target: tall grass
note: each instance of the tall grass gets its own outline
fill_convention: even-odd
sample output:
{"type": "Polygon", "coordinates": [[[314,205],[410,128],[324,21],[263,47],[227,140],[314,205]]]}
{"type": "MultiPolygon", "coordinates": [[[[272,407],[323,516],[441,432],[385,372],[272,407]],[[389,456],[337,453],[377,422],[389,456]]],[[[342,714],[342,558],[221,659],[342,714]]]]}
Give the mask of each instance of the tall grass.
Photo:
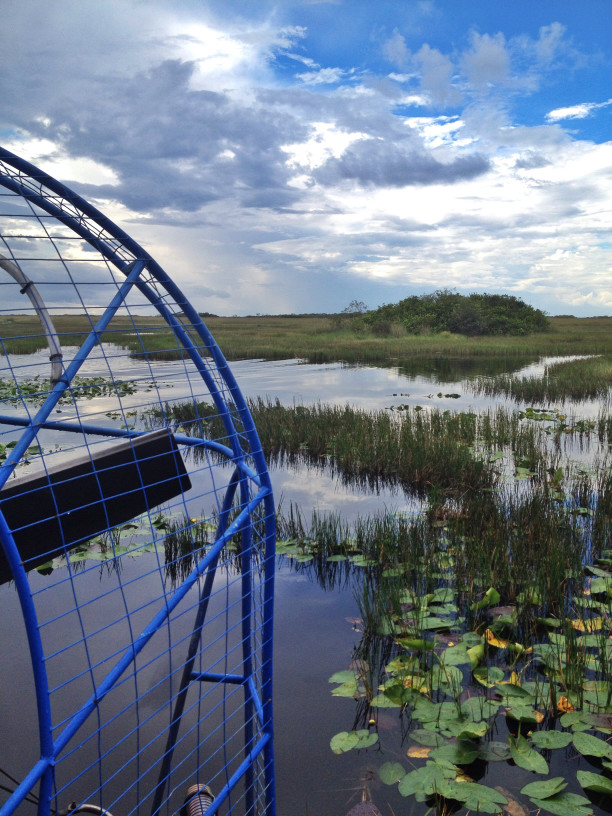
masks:
{"type": "Polygon", "coordinates": [[[585,359],[580,359],[554,363],[547,366],[542,376],[536,377],[523,377],[512,374],[502,374],[492,377],[478,377],[469,385],[474,393],[490,396],[502,395],[529,404],[540,404],[563,403],[567,400],[607,400],[612,386],[612,356],[598,356],[585,359]]]}
{"type": "MultiPolygon", "coordinates": [[[[521,481],[539,481],[558,495],[562,482],[572,478],[572,464],[559,465],[565,448],[573,443],[606,446],[611,437],[612,425],[603,413],[597,422],[569,421],[561,414],[548,415],[545,422],[539,413],[530,414],[502,407],[493,408],[480,414],[411,408],[399,411],[367,411],[353,407],[321,404],[286,406],[277,401],[254,398],[249,404],[263,450],[270,462],[276,464],[305,462],[315,466],[328,467],[347,482],[375,488],[386,485],[402,487],[406,492],[421,496],[439,493],[441,500],[495,487],[502,479],[515,478],[521,481]]],[[[222,437],[223,428],[213,406],[180,402],[165,405],[164,416],[183,432],[196,436],[222,437]]],[[[163,422],[161,415],[146,414],[145,423],[152,426],[163,422]]]]}
{"type": "MultiPolygon", "coordinates": [[[[612,354],[612,318],[551,318],[551,332],[520,337],[468,337],[446,333],[419,336],[396,333],[384,338],[353,329],[350,322],[340,324],[330,316],[305,316],[207,317],[205,321],[227,359],[303,359],[313,363],[341,361],[400,365],[416,358],[439,357],[458,359],[497,357],[535,359],[541,355],[612,354]]],[[[128,317],[116,315],[104,335],[104,341],[115,343],[137,354],[148,352],[178,357],[181,353],[174,336],[158,315],[128,317]]],[[[0,315],[0,337],[4,346],[10,353],[34,351],[47,347],[45,338],[35,315],[0,315]]],[[[63,345],[79,344],[91,328],[87,315],[61,314],[52,317],[63,345]]]]}

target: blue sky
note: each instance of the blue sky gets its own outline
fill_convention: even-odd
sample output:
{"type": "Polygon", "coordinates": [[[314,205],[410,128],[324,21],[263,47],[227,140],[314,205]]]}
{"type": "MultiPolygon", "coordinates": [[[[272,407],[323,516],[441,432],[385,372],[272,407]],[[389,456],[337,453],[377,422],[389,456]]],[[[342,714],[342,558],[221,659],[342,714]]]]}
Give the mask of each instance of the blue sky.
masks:
{"type": "Polygon", "coordinates": [[[152,252],[200,310],[227,314],[339,311],[355,298],[373,307],[440,288],[512,294],[552,314],[612,314],[610,214],[612,210],[612,1],[436,0],[393,2],[366,0],[294,0],[290,2],[202,0],[4,0],[0,40],[0,143],[82,192],[152,252]]]}

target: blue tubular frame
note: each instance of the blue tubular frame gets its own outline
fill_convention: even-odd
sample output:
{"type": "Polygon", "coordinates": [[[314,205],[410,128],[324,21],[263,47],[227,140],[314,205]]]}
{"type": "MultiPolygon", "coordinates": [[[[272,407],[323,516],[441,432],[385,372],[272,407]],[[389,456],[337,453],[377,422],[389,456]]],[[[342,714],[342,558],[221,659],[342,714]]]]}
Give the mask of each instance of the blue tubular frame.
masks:
{"type": "Polygon", "coordinates": [[[167,738],[157,785],[153,792],[151,815],[159,813],[163,805],[188,688],[194,683],[210,682],[244,686],[244,759],[226,781],[208,812],[214,815],[239,782],[246,780],[246,814],[276,816],[272,716],[272,648],[275,536],[275,510],[270,479],[252,417],[226,361],[200,316],[168,275],[144,249],[93,206],[59,182],[8,151],[0,147],[0,185],[64,224],[125,276],[112,299],[32,419],[0,414],[0,423],[24,430],[0,468],[0,490],[41,429],[131,439],[145,432],[83,423],[76,424],[49,419],[50,415],[132,289],[137,289],[165,320],[205,383],[224,425],[228,444],[174,433],[176,443],[213,452],[233,464],[234,471],[226,490],[213,545],[130,645],[121,654],[87,700],[54,737],[49,686],[40,626],[27,574],[10,528],[0,509],[0,539],[16,585],[28,637],[37,701],[40,747],[40,757],[0,811],[0,816],[10,816],[39,782],[38,816],[49,816],[54,783],[54,767],[58,757],[106,695],[112,690],[160,628],[168,624],[172,613],[200,579],[204,578],[187,656],[167,738]],[[237,533],[241,536],[242,673],[238,674],[193,670],[221,552],[237,533]],[[258,513],[263,525],[263,603],[261,609],[261,667],[254,668],[252,619],[253,515],[258,513]],[[143,278],[145,274],[155,281],[182,311],[211,356],[214,370],[219,374],[233,402],[231,408],[190,336],[153,285],[143,278]],[[264,811],[256,799],[254,766],[261,754],[264,761],[264,811]],[[240,497],[239,512],[230,524],[230,516],[238,488],[240,497]],[[239,433],[233,418],[237,413],[242,427],[239,433]],[[243,448],[242,437],[248,441],[248,452],[243,448]]]}

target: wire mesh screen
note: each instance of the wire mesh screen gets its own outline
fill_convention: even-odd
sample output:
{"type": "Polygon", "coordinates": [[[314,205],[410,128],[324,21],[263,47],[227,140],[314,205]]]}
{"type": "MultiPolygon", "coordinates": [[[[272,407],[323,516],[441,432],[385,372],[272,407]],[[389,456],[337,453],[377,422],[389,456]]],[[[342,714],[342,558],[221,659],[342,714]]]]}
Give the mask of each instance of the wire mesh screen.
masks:
{"type": "Polygon", "coordinates": [[[224,359],[204,323],[163,269],[135,242],[79,196],[9,152],[0,149],[0,603],[3,668],[1,685],[0,814],[89,812],[114,815],[177,813],[274,814],[271,684],[274,508],[269,478],[257,435],[243,398],[224,359]]]}

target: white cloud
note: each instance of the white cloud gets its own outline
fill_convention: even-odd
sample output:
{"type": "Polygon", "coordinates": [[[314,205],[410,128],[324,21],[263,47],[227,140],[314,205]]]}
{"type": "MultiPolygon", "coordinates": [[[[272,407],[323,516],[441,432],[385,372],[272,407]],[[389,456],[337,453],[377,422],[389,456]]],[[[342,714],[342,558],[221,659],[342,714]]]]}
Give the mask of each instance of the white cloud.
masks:
{"type": "Polygon", "coordinates": [[[345,76],[345,71],[339,68],[322,68],[317,71],[312,71],[305,73],[299,73],[295,77],[307,85],[336,84],[345,76]]]}
{"type": "Polygon", "coordinates": [[[598,303],[609,296],[608,214],[611,207],[612,146],[594,144],[564,131],[559,122],[591,114],[612,101],[552,109],[546,125],[526,126],[514,117],[512,99],[531,92],[569,53],[567,33],[557,22],[541,28],[538,37],[506,37],[500,33],[472,33],[463,52],[464,31],[448,46],[407,26],[378,43],[398,71],[379,77],[364,53],[355,54],[353,66],[321,48],[310,50],[310,31],[281,19],[283,4],[251,21],[228,13],[225,21],[207,12],[208,4],[163,1],[102,4],[95,23],[83,3],[66,0],[60,15],[55,4],[33,0],[8,3],[0,40],[3,51],[0,126],[11,134],[9,148],[74,186],[147,246],[202,309],[217,312],[292,311],[343,308],[350,287],[371,287],[354,295],[374,306],[393,297],[387,293],[423,291],[445,285],[462,289],[508,291],[543,301],[552,290],[567,302],[598,303]],[[45,51],[29,33],[35,16],[46,32],[45,51]]]}
{"type": "Polygon", "coordinates": [[[582,119],[590,116],[593,111],[606,107],[612,104],[612,99],[608,99],[605,103],[582,103],[572,106],[559,108],[551,111],[545,116],[548,122],[555,122],[567,119],[582,119]]]}

